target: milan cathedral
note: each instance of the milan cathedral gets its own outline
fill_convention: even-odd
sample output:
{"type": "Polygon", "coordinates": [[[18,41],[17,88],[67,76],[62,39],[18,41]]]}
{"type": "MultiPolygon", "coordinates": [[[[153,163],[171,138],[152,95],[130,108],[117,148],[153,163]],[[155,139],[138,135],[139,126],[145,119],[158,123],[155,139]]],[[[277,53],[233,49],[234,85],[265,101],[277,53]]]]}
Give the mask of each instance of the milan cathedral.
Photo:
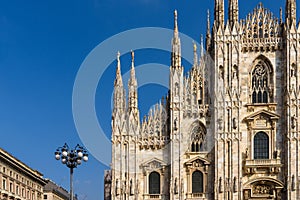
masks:
{"type": "Polygon", "coordinates": [[[174,12],[174,32],[172,40],[169,80],[169,91],[141,123],[138,105],[137,80],[135,74],[134,55],[132,51],[132,61],[127,96],[124,87],[121,73],[120,54],[117,58],[116,76],[114,84],[114,107],[112,115],[112,157],[111,170],[105,174],[105,199],[122,200],[156,200],[160,199],[171,200],[291,200],[300,199],[300,39],[300,26],[296,24],[296,0],[286,0],[285,17],[280,9],[279,19],[261,3],[243,19],[239,19],[239,11],[238,0],[229,0],[227,16],[225,21],[224,0],[215,0],[213,27],[210,27],[209,15],[207,21],[206,42],[199,49],[207,49],[198,56],[196,44],[194,48],[194,64],[186,75],[181,62],[181,45],[177,21],[177,11],[174,12]]]}

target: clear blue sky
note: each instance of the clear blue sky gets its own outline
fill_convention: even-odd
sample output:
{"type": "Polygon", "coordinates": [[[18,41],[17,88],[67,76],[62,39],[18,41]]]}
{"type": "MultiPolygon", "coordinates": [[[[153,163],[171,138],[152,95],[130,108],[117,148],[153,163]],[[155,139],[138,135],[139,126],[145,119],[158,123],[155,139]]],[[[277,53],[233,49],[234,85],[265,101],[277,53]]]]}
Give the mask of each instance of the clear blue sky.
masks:
{"type": "MultiPolygon", "coordinates": [[[[177,8],[179,16],[179,30],[199,42],[200,34],[205,34],[207,8],[213,13],[213,0],[119,0],[32,0],[22,1],[12,0],[6,1],[2,0],[0,4],[0,131],[1,137],[0,146],[33,168],[43,173],[45,177],[49,178],[69,189],[69,172],[67,168],[55,160],[53,152],[66,142],[72,147],[81,142],[74,124],[72,112],[72,93],[75,77],[84,59],[99,43],[116,34],[130,29],[142,27],[154,27],[173,28],[173,11],[177,8]]],[[[75,179],[74,188],[80,199],[97,200],[103,199],[103,170],[108,168],[90,155],[90,160],[75,170],[75,179]]],[[[96,109],[99,122],[106,134],[110,138],[110,130],[111,116],[110,103],[115,72],[115,62],[108,67],[99,83],[96,96],[96,109]]],[[[139,103],[142,117],[148,112],[149,107],[158,101],[160,97],[166,93],[167,89],[156,85],[139,87],[139,103]]],[[[136,53],[136,65],[154,62],[169,65],[170,57],[169,53],[159,51],[154,53],[148,50],[141,50],[136,53]]],[[[259,2],[259,0],[240,0],[240,18],[244,18],[259,2]]],[[[263,4],[279,17],[279,7],[285,7],[285,0],[263,0],[263,4]]],[[[126,74],[130,65],[129,55],[127,54],[122,57],[122,72],[126,74]]],[[[127,80],[123,80],[126,85],[127,80]]]]}

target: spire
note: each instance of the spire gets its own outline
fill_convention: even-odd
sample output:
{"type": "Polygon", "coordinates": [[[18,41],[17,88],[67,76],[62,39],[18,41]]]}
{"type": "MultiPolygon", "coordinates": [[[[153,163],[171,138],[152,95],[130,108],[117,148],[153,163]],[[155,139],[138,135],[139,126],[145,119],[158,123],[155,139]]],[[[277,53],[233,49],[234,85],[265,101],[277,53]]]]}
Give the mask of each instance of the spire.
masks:
{"type": "Polygon", "coordinates": [[[283,16],[282,7],[280,7],[280,24],[282,24],[283,20],[283,16]]]}
{"type": "Polygon", "coordinates": [[[133,81],[132,83],[136,85],[136,83],[133,83],[136,82],[135,75],[134,59],[134,51],[131,51],[131,69],[130,76],[130,80],[133,81]]]}
{"type": "Polygon", "coordinates": [[[114,84],[114,102],[113,117],[114,115],[115,117],[116,113],[120,113],[124,112],[126,105],[125,95],[125,91],[123,85],[122,77],[121,72],[120,56],[120,52],[118,52],[117,55],[117,63],[116,76],[114,84]]]}
{"type": "Polygon", "coordinates": [[[135,75],[134,58],[134,51],[131,51],[131,65],[130,78],[128,82],[128,90],[129,94],[128,96],[129,100],[128,101],[128,105],[129,111],[133,110],[137,110],[137,81],[135,75]]]}
{"type": "Polygon", "coordinates": [[[203,36],[201,33],[200,40],[200,56],[203,57],[204,55],[204,45],[203,36]]]}
{"type": "Polygon", "coordinates": [[[172,53],[171,66],[174,67],[180,67],[181,65],[181,45],[179,36],[177,20],[177,10],[175,10],[174,13],[174,35],[172,41],[172,53]]]}
{"type": "Polygon", "coordinates": [[[215,0],[215,9],[214,7],[215,20],[214,25],[215,23],[216,28],[220,28],[218,27],[220,26],[224,27],[224,0],[215,0]]]}
{"type": "Polygon", "coordinates": [[[290,25],[291,27],[292,23],[296,24],[296,0],[286,0],[286,22],[289,27],[290,25]]]}
{"type": "Polygon", "coordinates": [[[239,13],[238,8],[238,0],[229,0],[229,21],[231,26],[234,26],[232,25],[238,22],[238,14],[239,16],[238,11],[239,13]]]}
{"type": "Polygon", "coordinates": [[[206,50],[209,51],[210,43],[211,39],[210,24],[210,13],[208,9],[207,11],[207,23],[206,38],[206,50]]]}
{"type": "Polygon", "coordinates": [[[194,67],[198,66],[197,65],[198,60],[197,51],[197,46],[195,42],[193,42],[193,46],[194,56],[194,67]]]}
{"type": "Polygon", "coordinates": [[[116,87],[116,85],[123,86],[122,78],[121,74],[121,70],[120,57],[120,53],[118,50],[117,57],[117,63],[116,76],[114,84],[116,87]]]}
{"type": "Polygon", "coordinates": [[[177,10],[175,10],[174,13],[174,38],[176,33],[177,37],[178,35],[178,27],[177,18],[178,18],[177,14],[177,10]]]}
{"type": "Polygon", "coordinates": [[[210,37],[210,33],[211,35],[210,30],[210,13],[208,9],[207,12],[207,26],[206,35],[210,37]]]}

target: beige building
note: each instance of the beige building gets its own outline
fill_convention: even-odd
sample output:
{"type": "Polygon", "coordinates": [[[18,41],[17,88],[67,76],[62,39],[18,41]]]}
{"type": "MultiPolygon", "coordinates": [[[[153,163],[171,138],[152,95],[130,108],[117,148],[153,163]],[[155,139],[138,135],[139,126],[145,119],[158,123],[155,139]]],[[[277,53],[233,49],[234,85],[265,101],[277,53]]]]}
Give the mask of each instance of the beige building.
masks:
{"type": "MultiPolygon", "coordinates": [[[[46,200],[69,200],[70,198],[70,194],[67,190],[48,179],[46,179],[46,185],[44,187],[44,194],[43,199],[46,200]]],[[[74,196],[74,200],[77,200],[77,198],[78,197],[74,196]]]]}
{"type": "Polygon", "coordinates": [[[4,150],[0,148],[0,199],[3,200],[9,199],[20,200],[42,200],[43,196],[43,188],[46,183],[41,173],[37,171],[32,169],[22,162],[4,150]]]}
{"type": "Polygon", "coordinates": [[[228,5],[227,21],[225,21],[224,0],[215,0],[214,19],[212,29],[208,18],[206,38],[206,53],[198,55],[196,45],[194,49],[194,63],[189,73],[184,75],[184,68],[181,63],[181,45],[178,32],[177,15],[175,10],[175,20],[170,69],[168,95],[140,122],[138,105],[137,84],[134,66],[134,55],[132,54],[131,76],[128,83],[128,100],[126,97],[121,72],[120,58],[118,54],[116,78],[114,84],[114,107],[112,115],[112,137],[111,196],[113,200],[161,199],[214,200],[264,200],[268,199],[279,200],[295,200],[300,198],[300,108],[300,28],[296,23],[296,0],[286,0],[285,17],[281,10],[278,18],[260,3],[245,19],[240,20],[238,0],[229,0],[228,5]]]}

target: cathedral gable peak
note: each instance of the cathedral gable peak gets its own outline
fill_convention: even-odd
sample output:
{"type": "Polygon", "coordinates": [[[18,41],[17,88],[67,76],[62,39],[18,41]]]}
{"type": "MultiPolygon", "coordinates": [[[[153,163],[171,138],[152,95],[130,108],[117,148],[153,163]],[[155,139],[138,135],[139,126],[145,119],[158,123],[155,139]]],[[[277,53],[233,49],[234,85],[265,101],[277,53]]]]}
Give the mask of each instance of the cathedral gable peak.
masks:
{"type": "Polygon", "coordinates": [[[186,166],[189,166],[197,164],[210,165],[210,161],[205,157],[199,156],[197,156],[191,159],[186,162],[185,163],[186,166]]]}
{"type": "Polygon", "coordinates": [[[227,21],[225,30],[224,35],[226,36],[230,36],[231,34],[229,21],[227,21]]]}
{"type": "Polygon", "coordinates": [[[295,23],[292,23],[290,29],[290,33],[293,34],[297,33],[297,28],[295,23]]]}
{"type": "Polygon", "coordinates": [[[141,166],[144,170],[145,171],[150,171],[157,170],[165,168],[166,165],[167,167],[167,164],[163,161],[155,157],[151,159],[146,161],[147,162],[142,163],[141,166]]]}
{"type": "Polygon", "coordinates": [[[234,23],[232,29],[232,34],[233,36],[237,36],[239,34],[239,30],[238,25],[237,23],[234,23]]]}
{"type": "Polygon", "coordinates": [[[241,22],[242,30],[242,39],[243,37],[242,43],[244,51],[249,50],[253,51],[254,50],[263,49],[267,46],[270,46],[270,50],[271,49],[277,50],[276,49],[281,47],[282,41],[282,33],[280,25],[280,20],[276,17],[275,17],[271,11],[263,7],[261,2],[254,10],[254,11],[247,16],[246,19],[241,22]]]}
{"type": "Polygon", "coordinates": [[[217,36],[223,36],[223,27],[221,26],[219,26],[217,32],[217,36]]]}
{"type": "Polygon", "coordinates": [[[245,118],[245,121],[251,121],[255,119],[263,119],[261,118],[273,120],[278,120],[280,116],[279,115],[269,111],[265,110],[261,110],[256,112],[252,114],[251,114],[245,118]]]}

